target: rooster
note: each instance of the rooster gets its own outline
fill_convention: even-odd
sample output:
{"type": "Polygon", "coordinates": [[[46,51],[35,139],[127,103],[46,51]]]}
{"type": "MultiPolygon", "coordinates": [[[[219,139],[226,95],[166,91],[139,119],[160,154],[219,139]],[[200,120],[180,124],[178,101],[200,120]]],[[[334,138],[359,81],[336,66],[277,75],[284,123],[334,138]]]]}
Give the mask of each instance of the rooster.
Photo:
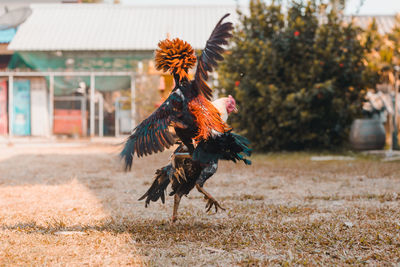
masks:
{"type": "Polygon", "coordinates": [[[216,171],[218,160],[222,159],[236,161],[241,160],[248,164],[249,162],[242,154],[249,155],[250,151],[243,137],[232,133],[230,128],[223,119],[219,111],[211,102],[212,90],[207,84],[208,72],[212,72],[217,65],[223,58],[222,54],[224,50],[223,45],[227,45],[227,39],[231,37],[232,23],[222,21],[230,14],[226,14],[220,19],[206,43],[205,48],[198,59],[194,80],[189,80],[188,70],[194,66],[197,60],[192,47],[188,43],[177,38],[172,40],[168,39],[159,42],[155,57],[156,69],[170,72],[174,76],[175,86],[166,100],[162,103],[160,107],[134,129],[125,144],[124,148],[121,153],[121,157],[125,160],[125,170],[131,169],[134,154],[140,157],[163,151],[175,144],[175,138],[168,128],[173,127],[176,135],[182,143],[178,150],[184,147],[188,156],[196,165],[195,186],[201,192],[216,206],[217,202],[203,189],[204,182],[211,177],[216,171]]]}
{"type": "MultiPolygon", "coordinates": [[[[155,178],[149,189],[139,200],[145,199],[145,207],[147,207],[151,201],[155,202],[161,198],[162,203],[165,203],[165,192],[169,184],[171,183],[172,190],[169,195],[174,195],[174,204],[172,222],[176,221],[178,217],[178,209],[180,201],[183,195],[187,195],[195,186],[202,193],[207,201],[206,208],[207,213],[214,206],[217,213],[218,209],[225,210],[209,193],[205,191],[203,187],[196,183],[199,179],[201,173],[204,166],[197,161],[194,161],[184,145],[180,145],[172,155],[170,164],[157,170],[155,178]]],[[[240,150],[249,155],[251,151],[246,147],[249,143],[247,139],[230,132],[227,136],[214,138],[214,153],[219,153],[220,144],[222,138],[229,139],[232,144],[227,147],[235,148],[240,150]]],[[[236,102],[233,97],[229,95],[230,97],[220,98],[212,102],[221,114],[221,117],[225,122],[231,112],[237,112],[236,102]]],[[[211,165],[214,174],[218,166],[218,160],[211,165]]],[[[222,140],[222,146],[227,146],[226,140],[222,140]]],[[[244,160],[246,164],[250,164],[250,160],[244,160]]],[[[218,158],[224,158],[220,156],[218,158]]]]}

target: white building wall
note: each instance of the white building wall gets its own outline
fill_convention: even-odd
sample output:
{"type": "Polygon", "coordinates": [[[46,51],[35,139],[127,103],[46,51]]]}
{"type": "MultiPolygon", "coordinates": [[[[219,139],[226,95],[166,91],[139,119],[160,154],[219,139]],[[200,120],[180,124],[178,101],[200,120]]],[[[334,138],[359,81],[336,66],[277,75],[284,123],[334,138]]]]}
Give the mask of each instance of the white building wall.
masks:
{"type": "Polygon", "coordinates": [[[50,134],[49,118],[48,99],[48,95],[46,85],[46,79],[39,77],[41,78],[32,78],[31,81],[31,132],[32,136],[49,136],[50,134]]]}

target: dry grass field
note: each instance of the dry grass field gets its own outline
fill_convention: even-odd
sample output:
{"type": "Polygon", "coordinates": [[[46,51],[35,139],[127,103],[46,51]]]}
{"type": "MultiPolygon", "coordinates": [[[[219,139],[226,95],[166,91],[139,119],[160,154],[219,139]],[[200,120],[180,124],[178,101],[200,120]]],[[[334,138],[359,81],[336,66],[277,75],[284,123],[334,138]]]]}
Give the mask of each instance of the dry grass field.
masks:
{"type": "Polygon", "coordinates": [[[205,213],[205,201],[195,189],[181,203],[179,221],[172,225],[169,220],[172,212],[172,199],[168,198],[166,204],[152,203],[149,208],[144,208],[144,203],[137,201],[151,183],[155,169],[167,163],[170,152],[135,160],[133,172],[125,173],[117,155],[120,147],[110,145],[88,144],[73,146],[55,144],[51,146],[0,146],[0,266],[120,266],[124,265],[151,266],[236,266],[297,265],[400,265],[400,162],[381,162],[378,158],[357,156],[355,161],[339,161],[317,162],[310,160],[310,154],[297,153],[287,154],[257,155],[253,157],[253,166],[247,167],[241,164],[221,163],[218,173],[206,184],[206,188],[228,210],[220,213],[205,213]]]}

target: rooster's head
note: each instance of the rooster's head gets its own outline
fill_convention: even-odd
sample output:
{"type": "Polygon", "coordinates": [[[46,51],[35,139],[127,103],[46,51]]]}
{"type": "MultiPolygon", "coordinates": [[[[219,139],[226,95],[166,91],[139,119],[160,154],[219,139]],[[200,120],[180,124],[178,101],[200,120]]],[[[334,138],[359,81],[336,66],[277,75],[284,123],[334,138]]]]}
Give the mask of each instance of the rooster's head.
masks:
{"type": "Polygon", "coordinates": [[[229,114],[233,112],[236,113],[238,112],[238,110],[235,99],[230,95],[225,99],[225,101],[226,109],[228,113],[229,114]]]}

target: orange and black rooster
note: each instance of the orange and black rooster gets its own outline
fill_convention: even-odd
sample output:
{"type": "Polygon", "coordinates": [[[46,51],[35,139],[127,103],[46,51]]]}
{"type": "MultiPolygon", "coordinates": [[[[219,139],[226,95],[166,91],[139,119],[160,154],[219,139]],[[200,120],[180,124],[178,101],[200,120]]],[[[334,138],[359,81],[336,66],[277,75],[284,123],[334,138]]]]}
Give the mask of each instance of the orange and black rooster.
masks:
{"type": "MultiPolygon", "coordinates": [[[[232,23],[222,21],[230,14],[226,14],[217,24],[206,44],[206,46],[198,60],[194,80],[189,80],[187,71],[197,63],[193,48],[187,43],[177,38],[172,40],[167,39],[159,43],[155,58],[157,70],[170,71],[174,78],[175,87],[169,96],[159,108],[133,130],[124,147],[121,156],[125,161],[125,169],[131,169],[134,153],[139,157],[163,151],[177,142],[168,127],[173,127],[177,136],[183,144],[173,154],[185,153],[184,158],[188,158],[190,162],[186,172],[193,172],[188,175],[190,182],[179,190],[175,190],[175,200],[174,215],[182,195],[188,193],[195,186],[209,200],[210,206],[221,207],[203,188],[204,182],[215,173],[219,159],[236,161],[241,160],[247,164],[251,164],[242,154],[250,155],[251,150],[247,147],[248,142],[245,138],[231,132],[231,128],[224,122],[219,111],[210,101],[212,94],[212,90],[207,84],[208,74],[217,66],[217,62],[223,59],[221,54],[225,51],[222,46],[227,44],[227,39],[232,36],[230,32],[233,28],[232,23]]],[[[172,182],[180,176],[172,175],[177,169],[172,165],[171,173],[168,177],[172,182]]],[[[155,191],[162,189],[162,201],[164,196],[164,191],[169,182],[163,181],[164,185],[155,191]]]]}

